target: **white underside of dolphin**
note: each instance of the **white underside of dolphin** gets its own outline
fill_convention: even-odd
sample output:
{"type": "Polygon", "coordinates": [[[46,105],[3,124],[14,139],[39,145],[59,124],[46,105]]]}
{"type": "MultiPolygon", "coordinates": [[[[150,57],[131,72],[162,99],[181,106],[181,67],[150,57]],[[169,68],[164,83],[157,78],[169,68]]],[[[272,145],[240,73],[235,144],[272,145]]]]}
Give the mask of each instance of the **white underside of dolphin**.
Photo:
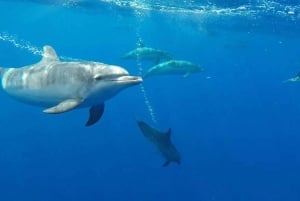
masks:
{"type": "Polygon", "coordinates": [[[112,97],[125,88],[141,83],[142,81],[141,77],[131,76],[125,69],[118,66],[109,65],[97,62],[61,62],[57,56],[54,49],[49,46],[44,46],[43,57],[41,61],[35,64],[18,68],[0,68],[1,79],[3,90],[9,95],[22,102],[47,108],[43,112],[56,114],[66,112],[76,108],[85,107],[90,107],[90,117],[86,125],[88,126],[97,122],[102,116],[104,109],[104,102],[112,97]]]}

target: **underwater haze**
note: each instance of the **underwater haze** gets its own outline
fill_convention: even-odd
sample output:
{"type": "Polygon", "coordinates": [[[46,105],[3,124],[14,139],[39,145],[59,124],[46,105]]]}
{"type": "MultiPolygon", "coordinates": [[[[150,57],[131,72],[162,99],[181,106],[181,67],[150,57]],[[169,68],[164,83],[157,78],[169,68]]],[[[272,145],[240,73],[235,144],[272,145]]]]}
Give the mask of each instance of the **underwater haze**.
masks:
{"type": "Polygon", "coordinates": [[[188,61],[203,68],[203,72],[180,75],[157,75],[144,79],[143,83],[126,89],[107,101],[105,111],[100,121],[91,127],[84,126],[88,118],[88,108],[70,111],[62,114],[52,115],[43,113],[43,108],[29,105],[16,101],[0,89],[0,99],[1,106],[0,121],[0,201],[7,201],[154,201],[300,201],[300,131],[300,82],[284,82],[298,74],[300,70],[300,2],[296,0],[225,0],[166,0],[46,0],[0,0],[0,66],[17,68],[38,62],[42,57],[43,45],[52,45],[61,61],[95,61],[124,67],[131,75],[142,75],[160,61],[126,60],[122,56],[138,47],[150,47],[165,51],[175,59],[188,61]],[[135,120],[142,120],[164,133],[172,129],[171,140],[181,156],[181,164],[172,163],[164,168],[165,158],[141,132],[135,120]]]}

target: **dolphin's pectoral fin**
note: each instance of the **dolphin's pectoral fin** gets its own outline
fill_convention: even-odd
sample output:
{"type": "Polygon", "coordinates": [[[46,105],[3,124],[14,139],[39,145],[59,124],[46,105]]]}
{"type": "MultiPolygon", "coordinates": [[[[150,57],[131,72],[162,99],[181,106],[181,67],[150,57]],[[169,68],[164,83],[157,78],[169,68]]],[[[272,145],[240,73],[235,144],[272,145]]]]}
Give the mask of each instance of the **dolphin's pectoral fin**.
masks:
{"type": "Polygon", "coordinates": [[[68,99],[64,101],[63,101],[57,105],[55,106],[44,110],[43,112],[51,114],[54,114],[66,112],[73,109],[82,103],[82,100],[80,99],[68,99]]]}
{"type": "Polygon", "coordinates": [[[188,77],[190,74],[189,72],[188,72],[184,74],[183,77],[184,78],[188,77]]]}
{"type": "Polygon", "coordinates": [[[171,161],[167,160],[166,160],[164,164],[161,166],[166,167],[170,164],[171,161]]]}
{"type": "Polygon", "coordinates": [[[157,65],[160,63],[160,58],[156,58],[154,61],[154,64],[157,65]]]}
{"type": "Polygon", "coordinates": [[[86,126],[90,126],[96,123],[102,116],[104,112],[104,104],[99,104],[101,105],[92,106],[89,111],[90,113],[89,118],[85,125],[86,126]]]}

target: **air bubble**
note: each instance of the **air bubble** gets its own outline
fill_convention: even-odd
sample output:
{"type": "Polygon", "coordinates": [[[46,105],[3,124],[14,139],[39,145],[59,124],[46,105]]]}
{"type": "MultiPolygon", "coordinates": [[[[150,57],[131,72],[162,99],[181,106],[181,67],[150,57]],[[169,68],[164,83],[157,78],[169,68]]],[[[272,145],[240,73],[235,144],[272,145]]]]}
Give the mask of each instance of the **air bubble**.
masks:
{"type": "Polygon", "coordinates": [[[0,33],[0,40],[11,43],[12,45],[19,49],[23,49],[34,55],[42,56],[42,50],[39,48],[30,44],[30,42],[22,40],[20,40],[15,36],[11,35],[7,33],[0,33]]]}

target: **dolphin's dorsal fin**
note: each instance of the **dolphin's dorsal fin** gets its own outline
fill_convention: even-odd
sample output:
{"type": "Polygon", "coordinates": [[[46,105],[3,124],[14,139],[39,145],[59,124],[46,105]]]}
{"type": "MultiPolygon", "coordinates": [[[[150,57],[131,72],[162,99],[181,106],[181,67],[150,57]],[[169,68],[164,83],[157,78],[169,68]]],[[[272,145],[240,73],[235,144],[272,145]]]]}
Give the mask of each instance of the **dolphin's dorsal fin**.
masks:
{"type": "Polygon", "coordinates": [[[48,62],[59,61],[59,59],[54,49],[50,46],[47,45],[43,47],[43,57],[41,61],[42,62],[48,62]]]}

